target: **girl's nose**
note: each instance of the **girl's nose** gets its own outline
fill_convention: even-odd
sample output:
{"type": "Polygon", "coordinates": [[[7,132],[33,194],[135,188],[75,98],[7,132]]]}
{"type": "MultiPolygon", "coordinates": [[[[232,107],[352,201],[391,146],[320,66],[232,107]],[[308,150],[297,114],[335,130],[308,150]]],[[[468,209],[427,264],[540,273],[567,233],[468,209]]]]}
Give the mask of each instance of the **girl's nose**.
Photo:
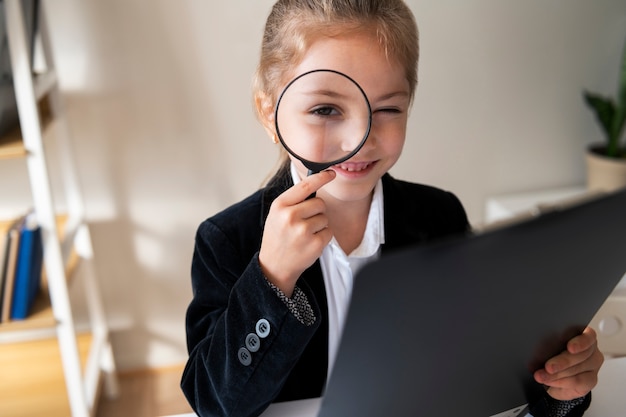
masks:
{"type": "Polygon", "coordinates": [[[372,127],[368,133],[367,137],[365,141],[357,154],[363,154],[374,147],[376,143],[376,136],[374,128],[374,126],[372,126],[372,127]]]}
{"type": "Polygon", "coordinates": [[[370,133],[371,135],[370,129],[371,127],[369,119],[365,117],[360,117],[352,120],[346,121],[343,131],[341,147],[344,152],[349,153],[353,151],[363,144],[365,146],[363,142],[367,143],[370,133]]]}

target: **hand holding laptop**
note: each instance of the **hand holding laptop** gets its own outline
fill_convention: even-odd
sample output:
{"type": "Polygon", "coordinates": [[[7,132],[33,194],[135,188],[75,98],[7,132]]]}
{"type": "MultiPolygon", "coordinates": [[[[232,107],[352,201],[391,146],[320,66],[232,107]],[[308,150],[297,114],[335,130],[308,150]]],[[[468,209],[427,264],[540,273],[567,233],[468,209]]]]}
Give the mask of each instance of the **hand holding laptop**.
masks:
{"type": "Polygon", "coordinates": [[[596,384],[603,357],[598,350],[596,333],[586,326],[622,277],[626,268],[623,251],[626,246],[626,224],[623,220],[626,204],[626,195],[624,191],[465,239],[453,240],[425,247],[417,247],[389,255],[365,267],[357,277],[337,359],[321,404],[320,417],[395,415],[400,416],[424,415],[435,416],[466,415],[486,416],[525,415],[523,404],[546,398],[544,387],[557,401],[585,397],[596,384]],[[386,287],[381,300],[380,277],[385,277],[386,287]]]}
{"type": "Polygon", "coordinates": [[[547,361],[544,368],[536,371],[534,377],[536,381],[548,387],[548,394],[558,400],[570,400],[584,396],[590,392],[597,383],[599,370],[604,360],[603,354],[598,350],[596,332],[588,326],[582,334],[571,339],[567,344],[567,350],[547,361]]]}

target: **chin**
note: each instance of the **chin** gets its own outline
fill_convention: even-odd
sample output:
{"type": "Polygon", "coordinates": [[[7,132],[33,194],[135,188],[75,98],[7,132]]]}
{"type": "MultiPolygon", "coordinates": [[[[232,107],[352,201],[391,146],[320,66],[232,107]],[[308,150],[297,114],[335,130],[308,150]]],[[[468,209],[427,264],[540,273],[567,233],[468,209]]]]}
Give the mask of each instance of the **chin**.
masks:
{"type": "Polygon", "coordinates": [[[339,201],[350,202],[355,202],[371,198],[373,192],[377,182],[377,181],[370,184],[360,184],[358,185],[354,184],[343,186],[336,184],[332,187],[325,187],[325,194],[339,201]]]}

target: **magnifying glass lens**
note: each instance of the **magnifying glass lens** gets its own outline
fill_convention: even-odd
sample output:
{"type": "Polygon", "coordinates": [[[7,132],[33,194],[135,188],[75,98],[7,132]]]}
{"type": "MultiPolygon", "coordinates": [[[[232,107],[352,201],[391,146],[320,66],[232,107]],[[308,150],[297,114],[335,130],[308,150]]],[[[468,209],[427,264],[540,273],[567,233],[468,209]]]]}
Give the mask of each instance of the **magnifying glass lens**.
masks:
{"type": "Polygon", "coordinates": [[[308,169],[316,172],[349,159],[359,150],[367,138],[371,124],[371,110],[366,95],[356,82],[344,74],[329,70],[317,70],[302,75],[294,80],[285,88],[276,106],[275,120],[278,136],[288,152],[303,162],[308,169]]]}

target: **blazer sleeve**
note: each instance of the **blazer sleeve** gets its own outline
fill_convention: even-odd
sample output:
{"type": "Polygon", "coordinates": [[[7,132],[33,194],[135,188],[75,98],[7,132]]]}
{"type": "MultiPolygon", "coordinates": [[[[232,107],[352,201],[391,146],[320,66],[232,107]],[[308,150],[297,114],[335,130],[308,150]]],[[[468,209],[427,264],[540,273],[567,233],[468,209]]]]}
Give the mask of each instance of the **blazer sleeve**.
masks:
{"type": "Polygon", "coordinates": [[[200,416],[253,416],[261,414],[278,394],[291,370],[319,325],[319,310],[309,289],[305,286],[301,287],[311,302],[317,320],[312,326],[305,326],[292,314],[268,283],[261,271],[258,259],[258,251],[249,256],[249,251],[237,242],[233,243],[227,234],[209,219],[200,225],[197,233],[192,265],[192,280],[193,298],[187,310],[186,323],[189,358],[182,377],[181,388],[195,412],[200,416]],[[253,345],[247,344],[246,339],[257,339],[253,345]]]}
{"type": "Polygon", "coordinates": [[[584,397],[569,401],[560,401],[552,398],[544,391],[536,398],[529,402],[529,407],[531,415],[535,417],[582,417],[590,406],[592,396],[591,392],[584,397]]]}

